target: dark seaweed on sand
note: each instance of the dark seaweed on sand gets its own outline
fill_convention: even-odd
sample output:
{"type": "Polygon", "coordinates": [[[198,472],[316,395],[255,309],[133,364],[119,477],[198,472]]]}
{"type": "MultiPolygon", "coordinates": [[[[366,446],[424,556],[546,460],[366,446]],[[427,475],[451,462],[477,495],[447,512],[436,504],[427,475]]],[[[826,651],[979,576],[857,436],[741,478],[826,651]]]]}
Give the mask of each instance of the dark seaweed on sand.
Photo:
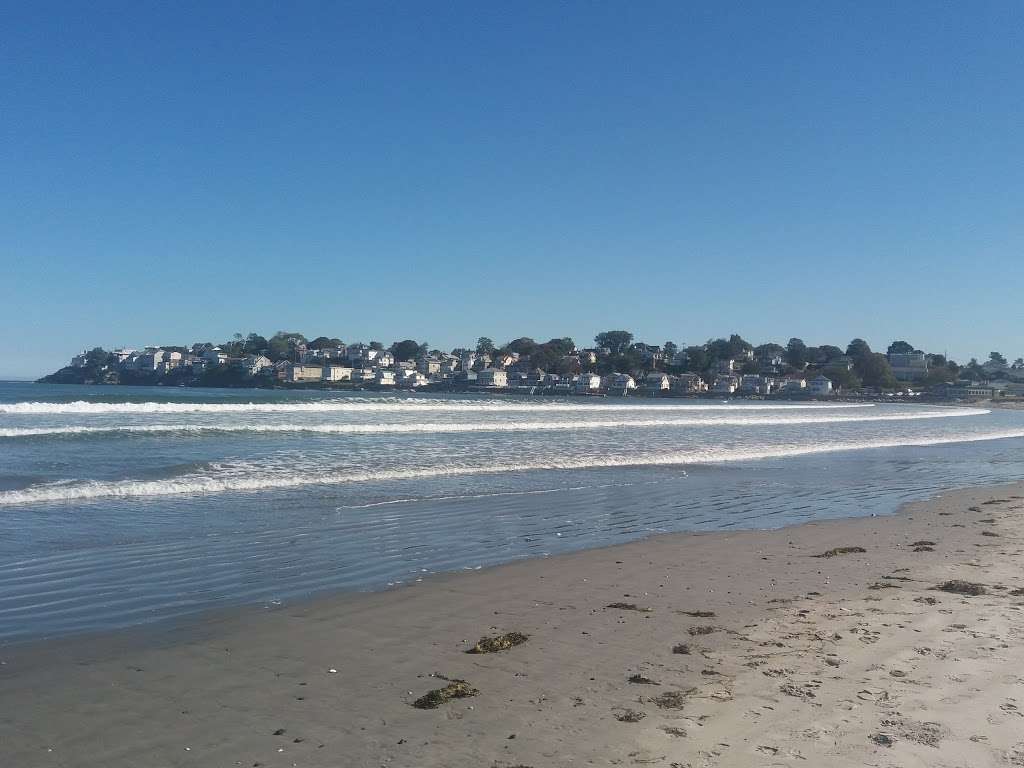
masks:
{"type": "Polygon", "coordinates": [[[689,627],[688,633],[692,636],[706,635],[718,631],[717,627],[709,625],[705,625],[701,626],[689,627]]]}
{"type": "Polygon", "coordinates": [[[646,607],[640,607],[633,603],[616,602],[606,605],[607,608],[622,610],[626,610],[642,612],[652,612],[653,609],[646,607]]]}
{"type": "Polygon", "coordinates": [[[628,682],[634,684],[659,685],[661,684],[651,679],[639,674],[635,674],[628,677],[628,682]]]}
{"type": "Polygon", "coordinates": [[[470,686],[466,681],[454,679],[442,688],[432,690],[413,702],[412,706],[421,709],[434,709],[453,699],[464,698],[479,695],[479,690],[470,686]]]}
{"type": "Polygon", "coordinates": [[[846,547],[839,547],[828,550],[813,557],[824,558],[829,558],[848,554],[861,553],[866,553],[866,549],[859,546],[848,546],[846,547]]]}
{"type": "Polygon", "coordinates": [[[626,709],[620,712],[619,712],[614,715],[616,719],[621,722],[634,723],[638,722],[646,717],[645,713],[630,709],[626,709]]]}
{"type": "Polygon", "coordinates": [[[659,707],[665,709],[683,709],[686,702],[688,693],[676,690],[677,691],[667,691],[649,700],[659,707]]]}
{"type": "Polygon", "coordinates": [[[482,637],[476,645],[465,652],[475,654],[493,653],[503,651],[524,643],[529,639],[529,635],[515,631],[491,637],[482,637]]]}
{"type": "Polygon", "coordinates": [[[986,590],[983,585],[962,580],[950,580],[939,585],[935,588],[941,591],[969,596],[977,596],[986,594],[986,590]]]}

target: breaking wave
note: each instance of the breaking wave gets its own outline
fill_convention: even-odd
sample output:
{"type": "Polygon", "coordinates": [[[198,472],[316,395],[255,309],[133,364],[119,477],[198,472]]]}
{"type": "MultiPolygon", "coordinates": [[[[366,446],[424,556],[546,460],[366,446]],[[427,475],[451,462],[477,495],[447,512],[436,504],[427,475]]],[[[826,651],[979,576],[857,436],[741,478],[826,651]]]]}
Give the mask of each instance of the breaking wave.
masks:
{"type": "Polygon", "coordinates": [[[985,409],[949,409],[896,414],[853,416],[837,415],[825,416],[766,416],[659,419],[568,421],[552,421],[441,423],[316,424],[163,424],[141,425],[0,428],[0,438],[126,434],[255,433],[376,434],[434,434],[480,432],[523,432],[621,428],[747,426],[771,426],[898,421],[900,422],[985,415],[991,412],[985,409]]]}
{"type": "Polygon", "coordinates": [[[163,480],[140,481],[136,480],[69,482],[34,486],[19,490],[0,492],[0,506],[61,502],[106,498],[134,498],[246,492],[381,481],[397,481],[447,476],[486,475],[525,471],[598,469],[615,467],[678,466],[761,460],[848,451],[975,442],[1024,437],[1024,430],[1018,429],[970,435],[838,442],[826,444],[795,444],[746,449],[715,448],[641,456],[603,457],[582,457],[574,459],[513,463],[502,465],[447,465],[439,467],[372,471],[324,471],[301,474],[270,471],[211,474],[196,473],[163,480]]]}
{"type": "Polygon", "coordinates": [[[452,412],[540,412],[635,411],[793,410],[859,408],[875,407],[873,403],[776,403],[732,404],[727,403],[647,404],[620,403],[512,402],[501,400],[468,400],[462,401],[422,399],[363,399],[349,398],[345,399],[306,402],[248,403],[95,402],[77,401],[60,403],[35,401],[0,404],[0,414],[23,415],[46,415],[79,414],[85,415],[124,414],[247,413],[391,412],[413,411],[452,412]]]}

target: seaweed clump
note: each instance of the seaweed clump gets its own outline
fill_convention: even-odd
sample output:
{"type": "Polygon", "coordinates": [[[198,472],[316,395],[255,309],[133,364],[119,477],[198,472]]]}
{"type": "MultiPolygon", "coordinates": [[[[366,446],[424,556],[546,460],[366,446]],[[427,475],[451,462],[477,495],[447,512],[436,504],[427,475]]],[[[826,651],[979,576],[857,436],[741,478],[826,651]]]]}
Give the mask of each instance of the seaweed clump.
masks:
{"type": "Polygon", "coordinates": [[[950,580],[939,585],[935,588],[941,591],[969,596],[978,596],[986,594],[986,590],[983,585],[962,580],[950,580]]]}
{"type": "Polygon", "coordinates": [[[654,609],[647,607],[640,607],[636,604],[632,603],[619,602],[615,602],[608,605],[605,607],[613,609],[634,611],[641,612],[652,612],[654,609]]]}
{"type": "Polygon", "coordinates": [[[828,550],[813,557],[824,558],[829,558],[849,554],[862,553],[866,553],[866,549],[859,546],[849,546],[847,547],[839,547],[828,550]]]}
{"type": "Polygon", "coordinates": [[[512,631],[504,634],[491,637],[482,637],[476,645],[466,651],[467,653],[478,654],[493,653],[503,651],[527,642],[529,636],[523,633],[516,631],[512,631]]]}
{"type": "Polygon", "coordinates": [[[636,723],[646,717],[645,713],[628,708],[614,714],[615,719],[621,722],[636,723]]]}
{"type": "Polygon", "coordinates": [[[432,690],[414,701],[411,706],[421,709],[435,709],[441,705],[455,699],[471,697],[479,694],[479,690],[463,680],[454,679],[449,681],[447,685],[442,688],[432,690]]]}
{"type": "Polygon", "coordinates": [[[639,674],[635,674],[628,677],[628,682],[634,684],[659,685],[659,683],[654,680],[639,674]]]}
{"type": "Polygon", "coordinates": [[[696,626],[688,628],[688,633],[692,636],[697,636],[710,634],[717,631],[717,627],[709,625],[704,625],[700,626],[696,626]]]}
{"type": "Polygon", "coordinates": [[[687,693],[682,691],[674,690],[676,691],[667,691],[655,697],[650,700],[660,708],[665,709],[674,709],[679,710],[683,709],[687,700],[687,693]]]}
{"type": "Polygon", "coordinates": [[[691,653],[691,649],[689,645],[685,643],[681,643],[674,645],[671,652],[675,654],[688,655],[691,653]]]}

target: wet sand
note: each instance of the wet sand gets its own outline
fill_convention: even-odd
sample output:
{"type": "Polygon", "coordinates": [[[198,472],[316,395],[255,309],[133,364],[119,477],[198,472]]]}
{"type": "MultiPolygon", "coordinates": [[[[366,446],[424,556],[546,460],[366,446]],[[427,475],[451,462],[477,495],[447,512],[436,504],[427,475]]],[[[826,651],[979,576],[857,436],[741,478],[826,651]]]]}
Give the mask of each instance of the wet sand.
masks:
{"type": "Polygon", "coordinates": [[[808,524],[777,531],[668,535],[620,546],[441,577],[391,592],[336,596],[278,609],[225,612],[180,625],[0,649],[0,752],[3,764],[20,768],[211,766],[438,766],[496,768],[588,765],[719,766],[1024,766],[1024,485],[958,492],[909,506],[895,516],[808,524]],[[465,653],[482,637],[515,631],[529,636],[526,642],[496,653],[465,653]],[[414,700],[461,679],[473,695],[419,710],[414,700]],[[934,589],[953,578],[981,585],[985,593],[973,597],[934,589]],[[830,549],[851,547],[866,550],[817,558],[830,549]]]}

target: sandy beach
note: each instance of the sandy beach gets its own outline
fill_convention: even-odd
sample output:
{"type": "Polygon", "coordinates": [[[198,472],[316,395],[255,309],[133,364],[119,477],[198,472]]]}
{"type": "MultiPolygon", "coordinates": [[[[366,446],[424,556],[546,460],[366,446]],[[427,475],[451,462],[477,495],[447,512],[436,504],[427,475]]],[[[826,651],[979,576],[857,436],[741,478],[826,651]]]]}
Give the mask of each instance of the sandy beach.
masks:
{"type": "Polygon", "coordinates": [[[584,765],[723,766],[967,766],[1024,765],[1024,578],[1020,573],[1024,485],[957,492],[906,507],[894,516],[816,523],[775,531],[669,535],[631,544],[447,576],[384,593],[341,595],[274,609],[229,611],[177,625],[8,647],[0,652],[0,747],[5,765],[27,768],[207,766],[466,766],[496,768],[584,765]],[[496,653],[467,653],[481,638],[520,632],[527,641],[496,653]],[[430,690],[469,694],[424,710],[412,705],[430,690]],[[935,589],[950,580],[963,580],[977,596],[935,589]]]}

